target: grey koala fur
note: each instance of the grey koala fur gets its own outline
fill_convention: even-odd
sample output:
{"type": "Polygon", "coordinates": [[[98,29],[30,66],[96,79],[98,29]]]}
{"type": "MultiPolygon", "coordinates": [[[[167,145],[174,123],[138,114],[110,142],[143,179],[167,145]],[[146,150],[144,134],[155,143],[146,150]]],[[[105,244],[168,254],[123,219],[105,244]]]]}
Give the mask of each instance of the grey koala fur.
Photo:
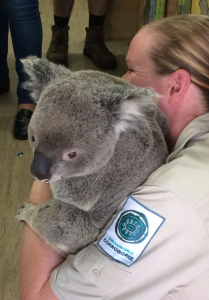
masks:
{"type": "Polygon", "coordinates": [[[25,84],[25,88],[29,89],[32,97],[37,106],[30,123],[28,132],[30,145],[35,154],[31,167],[31,174],[40,180],[49,180],[53,195],[51,199],[37,206],[26,203],[22,205],[16,217],[20,220],[27,222],[49,244],[63,255],[74,253],[95,240],[101,231],[116,211],[118,206],[131,192],[145,181],[149,174],[165,162],[167,155],[167,149],[164,136],[168,130],[167,119],[157,105],[158,95],[150,89],[137,87],[122,79],[96,71],[83,71],[73,72],[63,67],[35,57],[30,57],[21,61],[29,78],[25,84]]]}

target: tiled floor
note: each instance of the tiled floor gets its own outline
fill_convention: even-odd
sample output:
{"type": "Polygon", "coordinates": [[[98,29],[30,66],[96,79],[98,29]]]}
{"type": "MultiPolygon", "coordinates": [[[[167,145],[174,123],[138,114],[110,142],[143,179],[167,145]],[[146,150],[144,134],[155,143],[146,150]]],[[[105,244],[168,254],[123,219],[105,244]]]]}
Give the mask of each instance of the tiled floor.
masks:
{"type": "MultiPolygon", "coordinates": [[[[10,71],[11,87],[10,93],[0,96],[0,300],[19,300],[19,295],[18,276],[20,240],[22,224],[17,222],[14,217],[19,206],[22,202],[26,201],[31,187],[32,179],[29,170],[32,154],[27,141],[23,141],[15,140],[12,135],[13,125],[17,107],[17,99],[16,95],[17,77],[14,67],[15,61],[12,47],[10,41],[9,49],[8,62],[10,71]],[[18,152],[24,152],[23,156],[17,156],[18,152]]],[[[87,26],[88,18],[87,1],[81,0],[76,0],[70,23],[70,48],[69,53],[70,68],[74,71],[84,69],[96,69],[91,61],[82,54],[85,32],[84,28],[87,26]]],[[[50,40],[51,32],[50,25],[51,27],[53,19],[52,2],[40,0],[40,8],[43,25],[43,56],[44,58],[50,40]]],[[[107,42],[110,49],[116,54],[118,62],[118,69],[109,73],[120,77],[125,71],[125,56],[129,44],[129,40],[112,40],[107,42]]]]}

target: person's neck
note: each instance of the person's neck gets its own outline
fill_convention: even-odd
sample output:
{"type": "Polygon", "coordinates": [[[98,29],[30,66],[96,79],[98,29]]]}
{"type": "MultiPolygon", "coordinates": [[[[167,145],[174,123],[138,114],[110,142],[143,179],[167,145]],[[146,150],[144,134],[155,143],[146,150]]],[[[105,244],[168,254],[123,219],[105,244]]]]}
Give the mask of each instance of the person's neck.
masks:
{"type": "Polygon", "coordinates": [[[177,115],[174,117],[168,118],[170,129],[168,134],[166,138],[167,143],[169,152],[171,152],[175,145],[180,135],[187,125],[196,118],[201,115],[207,112],[205,111],[199,111],[199,112],[192,114],[187,113],[179,115],[177,115]]]}
{"type": "Polygon", "coordinates": [[[170,127],[170,129],[166,137],[167,146],[168,146],[169,153],[171,152],[175,145],[179,136],[183,130],[188,124],[180,124],[176,122],[174,123],[170,123],[169,121],[170,127]]]}

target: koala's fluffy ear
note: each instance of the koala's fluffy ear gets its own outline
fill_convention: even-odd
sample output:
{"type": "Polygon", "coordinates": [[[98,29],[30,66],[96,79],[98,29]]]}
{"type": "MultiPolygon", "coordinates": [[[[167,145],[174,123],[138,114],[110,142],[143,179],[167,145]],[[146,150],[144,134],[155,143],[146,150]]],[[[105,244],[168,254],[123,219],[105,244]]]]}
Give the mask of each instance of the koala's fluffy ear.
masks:
{"type": "Polygon", "coordinates": [[[37,102],[44,88],[51,82],[59,78],[65,74],[66,76],[66,74],[70,75],[70,70],[59,65],[54,65],[56,64],[52,63],[45,59],[41,59],[37,57],[33,56],[31,56],[21,60],[24,70],[28,76],[26,80],[23,85],[24,88],[30,91],[31,96],[35,103],[37,102]]]}
{"type": "Polygon", "coordinates": [[[131,127],[133,128],[136,123],[135,123],[138,119],[139,118],[143,118],[144,116],[142,111],[140,111],[139,102],[137,98],[122,103],[121,107],[120,105],[119,117],[117,122],[115,125],[115,129],[118,135],[119,134],[127,130],[131,127]]]}
{"type": "Polygon", "coordinates": [[[117,110],[112,111],[116,118],[115,129],[118,135],[122,132],[124,132],[130,128],[137,127],[139,119],[144,120],[146,119],[148,115],[152,116],[156,118],[157,107],[157,103],[160,96],[150,88],[139,88],[134,86],[130,87],[132,88],[124,86],[121,90],[122,96],[123,101],[117,106],[117,110]]]}

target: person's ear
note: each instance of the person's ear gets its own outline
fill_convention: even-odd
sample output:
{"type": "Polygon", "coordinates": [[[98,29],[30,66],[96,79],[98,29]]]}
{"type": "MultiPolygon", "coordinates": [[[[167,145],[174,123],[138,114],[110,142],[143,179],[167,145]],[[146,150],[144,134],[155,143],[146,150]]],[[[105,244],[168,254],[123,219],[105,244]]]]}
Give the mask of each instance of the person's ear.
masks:
{"type": "Polygon", "coordinates": [[[169,94],[170,101],[180,101],[187,91],[191,82],[191,77],[190,75],[187,71],[183,69],[179,69],[170,75],[170,83],[169,94]]]}

